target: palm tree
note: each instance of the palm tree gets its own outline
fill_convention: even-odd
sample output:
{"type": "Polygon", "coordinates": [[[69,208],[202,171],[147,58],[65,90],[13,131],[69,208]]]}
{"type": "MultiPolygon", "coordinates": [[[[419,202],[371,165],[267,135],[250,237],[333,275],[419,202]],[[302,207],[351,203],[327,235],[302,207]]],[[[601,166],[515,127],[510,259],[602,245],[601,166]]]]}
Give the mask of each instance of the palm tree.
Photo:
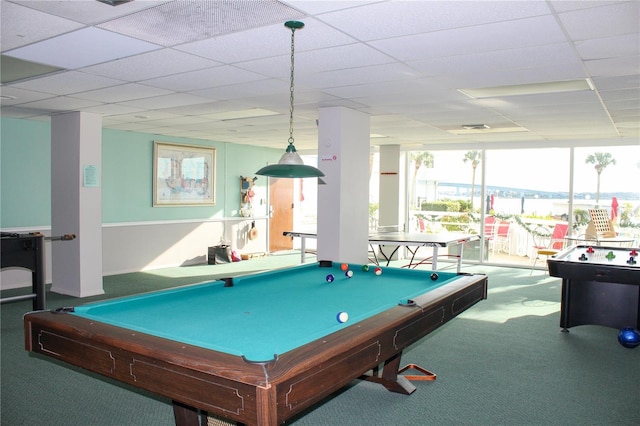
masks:
{"type": "Polygon", "coordinates": [[[414,163],[414,170],[411,183],[411,204],[416,207],[415,187],[417,176],[419,170],[423,165],[428,168],[433,168],[434,159],[433,155],[427,151],[421,151],[419,152],[411,152],[411,159],[414,163]]]}
{"type": "Polygon", "coordinates": [[[597,152],[590,155],[586,158],[585,164],[594,164],[594,167],[597,173],[597,181],[596,202],[597,206],[599,202],[600,190],[600,179],[602,171],[609,165],[616,165],[616,161],[610,153],[603,153],[597,152]]]}
{"type": "Polygon", "coordinates": [[[473,150],[467,152],[464,157],[463,160],[465,163],[470,162],[472,167],[472,176],[471,193],[470,208],[473,212],[473,204],[475,188],[475,184],[476,168],[480,163],[482,159],[482,155],[481,151],[473,150]]]}

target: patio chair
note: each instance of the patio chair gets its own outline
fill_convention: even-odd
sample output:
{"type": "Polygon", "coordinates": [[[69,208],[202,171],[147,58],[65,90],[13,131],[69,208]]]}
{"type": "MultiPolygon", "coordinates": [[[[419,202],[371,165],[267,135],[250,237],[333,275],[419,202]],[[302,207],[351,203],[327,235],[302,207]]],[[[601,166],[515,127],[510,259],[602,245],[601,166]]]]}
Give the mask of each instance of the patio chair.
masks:
{"type": "Polygon", "coordinates": [[[511,223],[508,221],[500,221],[495,227],[495,233],[493,238],[491,242],[491,246],[492,254],[495,254],[496,249],[500,252],[510,254],[510,239],[509,241],[511,227],[511,223]]]}
{"type": "Polygon", "coordinates": [[[549,256],[553,256],[560,252],[565,247],[565,240],[568,230],[568,224],[561,223],[557,223],[554,227],[552,232],[549,232],[548,228],[540,226],[534,230],[534,247],[536,254],[531,270],[530,275],[533,271],[540,256],[545,256],[545,270],[549,271],[546,265],[546,260],[549,256]]]}

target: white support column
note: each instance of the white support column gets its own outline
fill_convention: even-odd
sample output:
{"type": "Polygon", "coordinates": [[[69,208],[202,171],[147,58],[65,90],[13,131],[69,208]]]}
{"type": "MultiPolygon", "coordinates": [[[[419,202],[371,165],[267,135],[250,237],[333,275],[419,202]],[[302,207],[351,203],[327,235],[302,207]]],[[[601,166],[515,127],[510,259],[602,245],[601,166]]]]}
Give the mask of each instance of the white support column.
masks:
{"type": "Polygon", "coordinates": [[[319,168],[327,175],[321,179],[326,183],[318,185],[317,251],[319,260],[327,260],[367,264],[368,242],[368,208],[370,129],[370,120],[368,115],[342,107],[328,107],[319,109],[319,129],[318,158],[319,168]]]}
{"type": "Polygon", "coordinates": [[[79,297],[85,297],[103,294],[102,259],[102,202],[101,187],[102,119],[100,115],[80,112],[71,112],[52,116],[51,127],[51,147],[52,235],[75,234],[77,238],[73,241],[57,242],[52,243],[52,292],[79,297]]]}
{"type": "Polygon", "coordinates": [[[404,226],[404,222],[402,205],[404,198],[400,190],[403,186],[400,181],[401,173],[400,161],[401,161],[400,145],[382,145],[380,148],[380,169],[379,198],[380,202],[379,211],[379,227],[396,226],[404,226]]]}
{"type": "MultiPolygon", "coordinates": [[[[403,199],[400,189],[404,185],[401,185],[401,153],[399,145],[384,145],[380,147],[380,166],[379,189],[379,221],[378,225],[381,230],[386,230],[403,231],[406,226],[404,222],[402,205],[403,199]]],[[[395,260],[404,256],[404,248],[400,247],[391,258],[395,260]]],[[[395,247],[390,248],[380,245],[379,250],[389,253],[392,252],[395,247]]]]}

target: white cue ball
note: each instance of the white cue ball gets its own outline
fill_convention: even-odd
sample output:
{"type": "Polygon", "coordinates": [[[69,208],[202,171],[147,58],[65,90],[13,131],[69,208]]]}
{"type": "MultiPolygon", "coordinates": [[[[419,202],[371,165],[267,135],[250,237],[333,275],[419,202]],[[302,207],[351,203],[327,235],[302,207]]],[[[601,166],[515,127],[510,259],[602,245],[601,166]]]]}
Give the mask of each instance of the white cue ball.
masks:
{"type": "Polygon", "coordinates": [[[339,312],[337,316],[337,321],[341,323],[346,323],[344,322],[348,321],[348,313],[346,312],[339,312]]]}

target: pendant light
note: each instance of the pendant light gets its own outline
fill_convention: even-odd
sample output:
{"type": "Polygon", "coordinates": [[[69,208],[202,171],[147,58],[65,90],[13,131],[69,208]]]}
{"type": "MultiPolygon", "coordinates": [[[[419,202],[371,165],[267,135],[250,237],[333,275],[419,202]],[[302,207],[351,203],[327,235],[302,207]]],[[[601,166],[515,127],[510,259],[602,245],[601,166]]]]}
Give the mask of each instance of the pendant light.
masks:
{"type": "Polygon", "coordinates": [[[299,178],[318,177],[325,176],[323,172],[316,168],[305,164],[302,159],[298,154],[294,145],[293,130],[294,94],[294,43],[295,31],[304,27],[304,23],[297,21],[287,21],[284,25],[291,30],[291,57],[290,80],[290,112],[288,145],[284,153],[277,164],[267,165],[256,172],[257,175],[268,176],[278,178],[299,178]]]}

